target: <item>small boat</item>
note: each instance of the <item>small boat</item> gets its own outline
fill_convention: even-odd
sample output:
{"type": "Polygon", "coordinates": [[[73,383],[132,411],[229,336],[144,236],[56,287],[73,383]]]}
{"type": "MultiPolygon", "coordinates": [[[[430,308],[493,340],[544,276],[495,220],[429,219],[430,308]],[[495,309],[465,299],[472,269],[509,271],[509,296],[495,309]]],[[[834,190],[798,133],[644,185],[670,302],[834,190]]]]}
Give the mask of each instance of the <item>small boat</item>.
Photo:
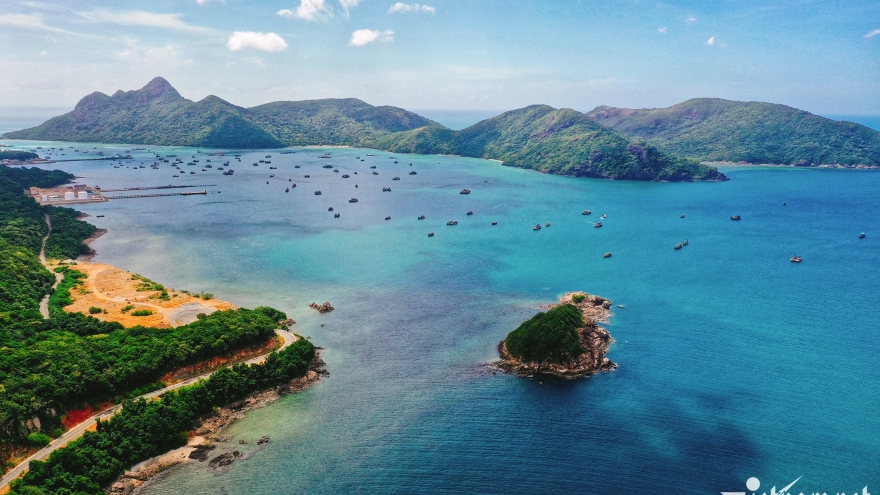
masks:
{"type": "Polygon", "coordinates": [[[593,225],[595,229],[596,228],[601,228],[602,226],[602,222],[598,222],[593,225]]]}
{"type": "Polygon", "coordinates": [[[796,263],[800,263],[802,260],[801,256],[793,255],[790,259],[791,262],[796,263]]]}
{"type": "MultiPolygon", "coordinates": [[[[296,184],[295,183],[290,187],[295,188],[296,188],[296,184]]],[[[289,181],[293,181],[291,180],[289,179],[289,181]]]]}
{"type": "Polygon", "coordinates": [[[535,224],[532,230],[535,231],[540,230],[542,228],[540,224],[535,224]]]}
{"type": "Polygon", "coordinates": [[[296,165],[295,168],[302,168],[298,165],[296,165]]]}
{"type": "Polygon", "coordinates": [[[349,201],[349,203],[357,203],[358,201],[358,199],[353,197],[349,201]]]}
{"type": "Polygon", "coordinates": [[[270,168],[270,170],[278,169],[276,168],[278,167],[272,166],[268,168],[270,168]]]}
{"type": "Polygon", "coordinates": [[[460,194],[464,194],[464,195],[472,193],[471,192],[471,190],[466,188],[460,191],[460,194]]]}
{"type": "Polygon", "coordinates": [[[379,175],[378,172],[374,171],[373,170],[372,175],[379,175]]]}
{"type": "Polygon", "coordinates": [[[106,215],[99,215],[95,216],[98,218],[102,218],[106,215]]]}
{"type": "Polygon", "coordinates": [[[494,221],[490,224],[494,226],[497,225],[498,222],[496,221],[494,221]]]}
{"type": "Polygon", "coordinates": [[[316,195],[320,195],[322,194],[320,190],[318,190],[313,193],[316,195]]]}
{"type": "Polygon", "coordinates": [[[265,158],[271,158],[271,155],[265,155],[265,158]]]}
{"type": "Polygon", "coordinates": [[[739,221],[741,220],[741,216],[739,215],[734,215],[736,216],[732,216],[729,218],[733,221],[739,221]]]}
{"type": "Polygon", "coordinates": [[[685,218],[685,216],[686,215],[682,214],[681,213],[680,218],[685,218]]]}
{"type": "Polygon", "coordinates": [[[329,165],[325,165],[321,168],[329,169],[332,169],[333,167],[334,166],[327,164],[329,165]]]}
{"type": "Polygon", "coordinates": [[[392,180],[399,181],[400,179],[400,177],[393,177],[392,180]]]}
{"type": "Polygon", "coordinates": [[[591,215],[591,210],[583,210],[582,213],[582,215],[591,215]]]}
{"type": "Polygon", "coordinates": [[[417,175],[417,172],[413,171],[409,172],[409,175],[417,175]]]}
{"type": "Polygon", "coordinates": [[[416,219],[420,220],[424,220],[425,218],[425,216],[423,215],[421,215],[416,219]]]}
{"type": "Polygon", "coordinates": [[[452,220],[448,222],[447,223],[448,226],[453,226],[458,225],[458,222],[456,220],[452,220]]]}
{"type": "Polygon", "coordinates": [[[685,241],[684,239],[683,245],[687,246],[689,243],[690,242],[686,239],[685,241]]]}
{"type": "Polygon", "coordinates": [[[310,175],[306,175],[303,177],[307,178],[310,178],[310,175]]]}
{"type": "Polygon", "coordinates": [[[386,215],[385,220],[390,220],[391,218],[391,216],[387,216],[386,215]]]}
{"type": "Polygon", "coordinates": [[[378,156],[375,154],[366,154],[366,156],[378,156]]]}
{"type": "Polygon", "coordinates": [[[284,190],[286,191],[284,192],[289,193],[290,190],[289,187],[284,190]]]}
{"type": "Polygon", "coordinates": [[[371,168],[369,169],[374,169],[378,168],[374,165],[369,167],[371,168]]]}
{"type": "Polygon", "coordinates": [[[259,166],[258,163],[253,163],[252,166],[259,166]]]}
{"type": "Polygon", "coordinates": [[[189,174],[194,175],[197,173],[195,172],[189,172],[189,174]]]}
{"type": "Polygon", "coordinates": [[[342,175],[342,178],[350,178],[350,175],[346,174],[342,175]]]}
{"type": "Polygon", "coordinates": [[[550,221],[549,223],[548,221],[545,226],[548,227],[552,226],[551,225],[550,221]]]}
{"type": "Polygon", "coordinates": [[[202,170],[201,168],[201,171],[206,172],[207,170],[203,168],[202,170]]]}
{"type": "Polygon", "coordinates": [[[601,215],[600,219],[606,219],[606,215],[604,214],[602,215],[601,215]]]}
{"type": "Polygon", "coordinates": [[[334,211],[334,208],[333,207],[329,207],[328,210],[330,212],[334,211]]]}
{"type": "Polygon", "coordinates": [[[334,216],[334,218],[340,218],[340,213],[335,213],[334,216]]]}
{"type": "Polygon", "coordinates": [[[385,192],[390,192],[391,190],[391,188],[389,187],[383,187],[382,191],[385,192]]]}
{"type": "Polygon", "coordinates": [[[270,175],[270,178],[274,178],[275,176],[274,172],[273,174],[272,172],[270,175]]]}
{"type": "Polygon", "coordinates": [[[180,176],[178,175],[174,175],[171,177],[177,178],[180,176]]]}
{"type": "Polygon", "coordinates": [[[682,249],[683,246],[682,243],[677,243],[674,248],[676,250],[682,249]]]}
{"type": "Polygon", "coordinates": [[[234,174],[234,170],[232,169],[228,169],[230,170],[224,171],[222,175],[226,175],[230,176],[234,174]]]}
{"type": "Polygon", "coordinates": [[[267,181],[266,184],[269,184],[269,181],[267,181]]]}
{"type": "Polygon", "coordinates": [[[608,258],[612,257],[612,253],[610,252],[608,252],[603,255],[604,258],[608,258]]]}
{"type": "Polygon", "coordinates": [[[339,173],[339,170],[338,169],[334,169],[333,172],[335,173],[339,173]]]}
{"type": "Polygon", "coordinates": [[[428,235],[428,237],[433,237],[435,235],[434,232],[430,232],[428,235]]]}
{"type": "Polygon", "coordinates": [[[468,211],[467,214],[468,216],[473,215],[473,211],[468,211]]]}
{"type": "Polygon", "coordinates": [[[866,236],[864,232],[863,232],[859,234],[858,238],[860,239],[864,239],[866,236]]]}

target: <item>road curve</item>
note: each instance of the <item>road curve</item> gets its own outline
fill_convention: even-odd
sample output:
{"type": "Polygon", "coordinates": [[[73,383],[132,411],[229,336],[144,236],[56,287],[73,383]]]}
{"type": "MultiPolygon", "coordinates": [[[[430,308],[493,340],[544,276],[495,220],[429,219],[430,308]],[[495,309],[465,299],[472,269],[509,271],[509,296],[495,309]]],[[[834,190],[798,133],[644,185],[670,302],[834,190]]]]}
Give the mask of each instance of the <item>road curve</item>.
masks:
{"type": "MultiPolygon", "coordinates": [[[[123,406],[117,405],[99,412],[67,431],[60,437],[51,442],[48,446],[35,453],[19,464],[0,479],[0,490],[2,490],[13,480],[24,473],[28,468],[31,461],[43,459],[59,448],[83,435],[86,430],[96,423],[98,418],[106,420],[117,413],[123,406]]],[[[198,376],[140,396],[137,398],[153,398],[185,386],[193,384],[200,380],[210,377],[216,370],[198,376]]],[[[288,331],[276,329],[276,334],[283,339],[282,347],[249,360],[245,364],[255,364],[262,363],[271,352],[279,351],[286,348],[298,339],[295,335],[288,331]]]]}

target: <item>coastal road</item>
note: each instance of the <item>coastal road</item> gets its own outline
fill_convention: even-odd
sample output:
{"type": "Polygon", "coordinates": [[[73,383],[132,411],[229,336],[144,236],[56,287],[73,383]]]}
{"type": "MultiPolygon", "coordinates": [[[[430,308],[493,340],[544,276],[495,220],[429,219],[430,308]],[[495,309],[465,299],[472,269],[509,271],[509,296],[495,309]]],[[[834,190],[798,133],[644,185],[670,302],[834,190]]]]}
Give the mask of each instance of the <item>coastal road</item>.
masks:
{"type": "MultiPolygon", "coordinates": [[[[49,215],[45,214],[45,219],[48,229],[46,236],[42,240],[40,253],[39,254],[39,258],[42,264],[48,269],[48,266],[46,261],[45,250],[46,245],[52,230],[51,219],[49,215]]],[[[50,296],[48,293],[39,303],[39,309],[44,319],[49,319],[50,315],[49,314],[48,304],[50,296]]],[[[63,277],[63,275],[49,270],[55,276],[56,280],[52,287],[54,289],[59,284],[63,277]]]]}
{"type": "MultiPolygon", "coordinates": [[[[10,471],[0,479],[0,492],[13,480],[24,473],[28,468],[31,461],[43,459],[59,448],[83,435],[85,431],[96,424],[98,418],[107,420],[121,410],[122,405],[117,405],[98,413],[72,428],[56,439],[47,446],[26,459],[10,471]]],[[[185,386],[193,384],[212,375],[215,370],[153,392],[138,397],[147,399],[153,398],[185,386]]],[[[255,364],[262,363],[271,352],[283,350],[296,341],[297,337],[288,331],[277,329],[276,333],[283,341],[282,346],[278,349],[253,358],[247,361],[246,364],[255,364]]]]}

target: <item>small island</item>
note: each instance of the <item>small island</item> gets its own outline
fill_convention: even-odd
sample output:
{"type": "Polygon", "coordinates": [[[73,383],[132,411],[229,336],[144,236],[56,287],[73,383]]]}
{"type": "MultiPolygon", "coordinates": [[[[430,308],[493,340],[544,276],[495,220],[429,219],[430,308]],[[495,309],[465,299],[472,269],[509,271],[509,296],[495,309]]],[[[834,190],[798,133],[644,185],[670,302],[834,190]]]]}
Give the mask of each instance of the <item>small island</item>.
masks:
{"type": "Polygon", "coordinates": [[[498,365],[502,370],[524,376],[533,376],[537,374],[554,375],[562,378],[571,379],[614,370],[618,365],[605,356],[613,339],[608,331],[597,324],[597,320],[605,320],[610,316],[611,301],[601,297],[580,292],[573,292],[562,297],[559,304],[548,308],[547,312],[540,312],[513,331],[498,346],[501,361],[498,365]]]}

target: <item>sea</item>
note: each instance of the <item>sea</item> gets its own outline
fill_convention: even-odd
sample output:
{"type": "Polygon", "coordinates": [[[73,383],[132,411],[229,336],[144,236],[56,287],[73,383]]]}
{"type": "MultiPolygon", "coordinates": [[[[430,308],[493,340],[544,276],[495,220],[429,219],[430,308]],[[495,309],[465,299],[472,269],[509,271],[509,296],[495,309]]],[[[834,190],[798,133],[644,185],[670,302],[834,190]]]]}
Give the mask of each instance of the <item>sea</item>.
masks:
{"type": "Polygon", "coordinates": [[[505,166],[495,161],[446,156],[393,154],[375,150],[321,147],[276,150],[216,150],[170,147],[2,141],[63,160],[44,166],[74,172],[79,182],[108,189],[187,184],[193,189],[138,191],[142,194],[206,190],[205,195],[119,199],[76,207],[108,233],[93,243],[97,261],[113,264],[178,289],[209,292],[243,307],[267,305],[283,310],[298,323],[292,329],[320,346],[330,376],[302,393],[288,395],[233,424],[215,453],[238,450],[246,455],[218,474],[199,461],[176,466],[148,483],[143,494],[703,494],[746,491],[760,493],[792,483],[795,492],[859,493],[880,488],[880,282],[880,171],[724,166],[729,182],[657,183],[559,177],[505,166]],[[619,369],[580,380],[509,376],[494,369],[497,343],[517,326],[568,291],[584,291],[611,299],[615,307],[607,326],[615,340],[608,354],[619,369]],[[163,161],[152,170],[155,154],[200,160],[180,173],[163,161]],[[134,160],[74,161],[128,151],[134,160]],[[308,303],[330,301],[336,311],[319,315],[308,303]],[[236,172],[230,177],[216,170],[227,161],[236,172]],[[592,227],[604,213],[603,228],[592,227]],[[264,434],[272,441],[255,445],[264,434]]]}

